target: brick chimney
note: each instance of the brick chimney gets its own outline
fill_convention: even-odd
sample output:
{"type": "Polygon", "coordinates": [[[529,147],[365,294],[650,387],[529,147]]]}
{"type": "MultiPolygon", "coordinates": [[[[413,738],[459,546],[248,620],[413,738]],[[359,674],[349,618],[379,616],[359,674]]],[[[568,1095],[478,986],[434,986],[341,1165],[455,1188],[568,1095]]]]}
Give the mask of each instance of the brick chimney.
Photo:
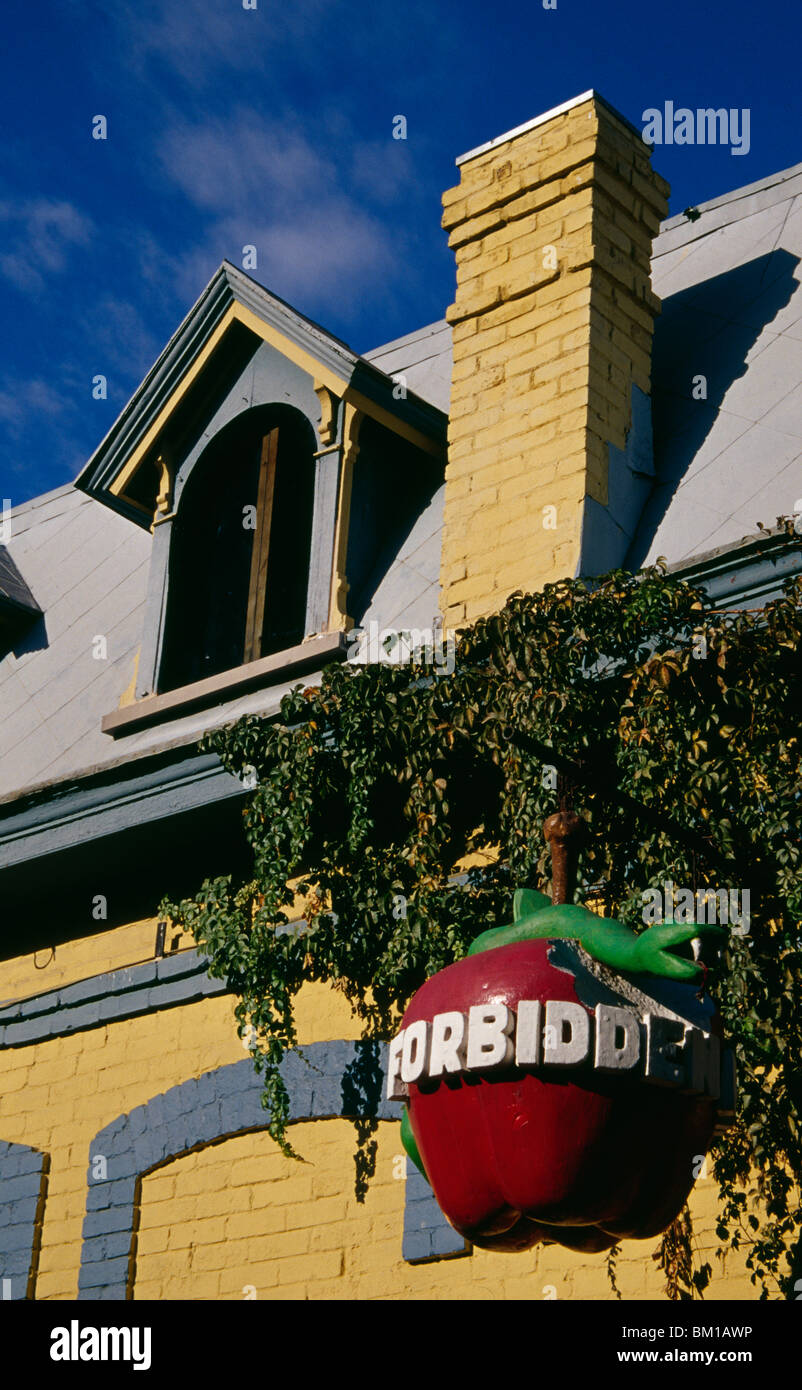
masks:
{"type": "Polygon", "coordinates": [[[650,167],[650,150],[636,129],[591,91],[459,159],[460,183],[444,195],[444,223],[457,260],[457,292],[447,316],[452,325],[454,353],[441,579],[444,620],[448,628],[501,608],[512,590],[534,591],[559,578],[600,572],[623,563],[651,482],[650,364],[653,323],[660,306],[649,285],[652,239],[667,211],[668,185],[650,167]]]}

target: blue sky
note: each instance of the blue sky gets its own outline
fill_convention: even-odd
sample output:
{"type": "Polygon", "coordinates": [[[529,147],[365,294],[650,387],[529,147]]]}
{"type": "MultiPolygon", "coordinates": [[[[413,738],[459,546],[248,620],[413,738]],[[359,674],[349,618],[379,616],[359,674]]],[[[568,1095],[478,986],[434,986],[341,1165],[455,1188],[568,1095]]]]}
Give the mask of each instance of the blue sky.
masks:
{"type": "Polygon", "coordinates": [[[5,0],[0,90],[4,132],[0,180],[0,494],[16,504],[74,479],[223,258],[241,265],[243,245],[257,246],[257,279],[362,352],[441,317],[453,294],[454,264],[440,225],[440,193],[457,182],[456,156],[593,86],[639,127],[643,110],[665,104],[751,110],[751,149],[740,156],[721,146],[674,145],[655,148],[654,165],[672,185],[672,213],[802,162],[802,104],[794,7],[778,0],[678,0],[652,5],[623,0],[562,0],[546,11],[541,0],[429,0],[258,0],[255,11],[237,0],[5,0]],[[92,377],[108,377],[108,400],[92,400],[92,377]],[[107,117],[107,140],[92,139],[92,118],[107,117]],[[407,117],[407,140],[393,140],[393,116],[407,117]]]}

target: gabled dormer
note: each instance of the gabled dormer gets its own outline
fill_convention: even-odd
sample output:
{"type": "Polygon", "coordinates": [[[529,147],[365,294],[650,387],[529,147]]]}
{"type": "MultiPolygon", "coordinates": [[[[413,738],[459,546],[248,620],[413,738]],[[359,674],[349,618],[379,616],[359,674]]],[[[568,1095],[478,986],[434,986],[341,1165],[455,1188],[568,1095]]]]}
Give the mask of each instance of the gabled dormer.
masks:
{"type": "Polygon", "coordinates": [[[148,596],[134,702],[108,715],[102,727],[115,735],[307,670],[344,653],[346,632],[363,617],[394,551],[444,482],[446,415],[408,390],[402,378],[388,376],[228,263],[223,264],[76,482],[81,489],[153,534],[148,596]]]}
{"type": "Polygon", "coordinates": [[[42,616],[40,608],[5,546],[0,545],[0,658],[9,651],[22,635],[42,616]]]}

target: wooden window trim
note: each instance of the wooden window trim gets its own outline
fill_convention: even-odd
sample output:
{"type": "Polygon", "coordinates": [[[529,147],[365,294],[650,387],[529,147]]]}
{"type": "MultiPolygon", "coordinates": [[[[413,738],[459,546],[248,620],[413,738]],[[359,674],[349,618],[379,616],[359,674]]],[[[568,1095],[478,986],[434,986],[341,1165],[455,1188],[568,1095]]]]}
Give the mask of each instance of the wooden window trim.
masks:
{"type": "Polygon", "coordinates": [[[260,462],[257,502],[257,522],[252,551],[243,660],[245,664],[258,660],[261,654],[273,504],[276,479],[279,431],[277,426],[263,438],[260,462]]]}
{"type": "Polygon", "coordinates": [[[202,708],[226,703],[251,690],[283,683],[296,674],[319,670],[328,660],[344,660],[347,655],[347,644],[344,632],[335,632],[315,636],[296,646],[233,669],[162,694],[146,697],[103,716],[101,723],[102,732],[114,736],[129,733],[151,724],[182,717],[202,708]]]}

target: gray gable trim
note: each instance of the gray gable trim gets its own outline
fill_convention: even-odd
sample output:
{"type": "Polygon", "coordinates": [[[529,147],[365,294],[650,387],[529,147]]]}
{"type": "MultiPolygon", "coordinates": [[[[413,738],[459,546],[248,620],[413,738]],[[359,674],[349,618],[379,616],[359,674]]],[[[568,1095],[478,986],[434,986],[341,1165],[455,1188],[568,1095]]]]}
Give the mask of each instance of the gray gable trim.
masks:
{"type": "Polygon", "coordinates": [[[447,421],[443,412],[409,391],[405,399],[396,400],[393,395],[394,385],[393,379],[318,326],[226,261],[220,269],[228,274],[231,291],[231,303],[235,298],[271,326],[297,344],[346,381],[350,387],[392,414],[445,444],[447,421]]]}
{"type": "Polygon", "coordinates": [[[46,1199],[49,1165],[49,1156],[29,1146],[0,1140],[0,1297],[17,1301],[34,1298],[44,1204],[46,1199]]]}
{"type": "Polygon", "coordinates": [[[351,349],[229,263],[224,261],[75,482],[78,487],[148,530],[151,519],[108,489],[144,436],[233,303],[238,301],[371,401],[445,444],[447,420],[441,411],[409,393],[406,400],[393,400],[393,380],[353,353],[351,349]]]}
{"type": "Polygon", "coordinates": [[[355,355],[345,346],[258,285],[228,262],[223,262],[105,438],[76,480],[76,486],[112,505],[141,524],[150,524],[136,510],[107,494],[107,488],[206,344],[232,304],[237,300],[338,373],[349,375],[356,361],[355,355]]]}
{"type": "MultiPolygon", "coordinates": [[[[183,1155],[240,1134],[265,1130],[270,1117],[262,1106],[262,1084],[250,1059],[230,1064],[184,1082],[112,1121],[97,1134],[90,1145],[78,1298],[82,1300],[130,1300],[134,1291],[142,1177],[183,1155]],[[104,1157],[108,1177],[97,1181],[93,1174],[93,1158],[104,1157]]],[[[290,1095],[290,1123],[336,1118],[399,1121],[398,1104],[384,1099],[387,1045],[342,1040],[315,1044],[287,1053],[279,1069],[290,1095]]],[[[407,1179],[402,1257],[417,1260],[470,1253],[470,1247],[450,1229],[430,1194],[427,1199],[418,1182],[407,1179]]]]}
{"type": "Polygon", "coordinates": [[[111,780],[107,774],[101,778],[87,779],[87,783],[53,788],[49,795],[37,797],[20,811],[15,802],[7,803],[7,815],[0,817],[0,869],[142,825],[146,821],[170,820],[177,814],[216,802],[246,794],[241,783],[223,769],[216,755],[192,752],[166,764],[160,758],[157,765],[138,772],[136,762],[117,770],[111,780]]]}
{"type": "Polygon", "coordinates": [[[357,357],[344,341],[339,339],[295,309],[285,301],[273,294],[228,261],[224,261],[217,274],[225,273],[230,291],[230,302],[237,300],[295,343],[339,375],[347,375],[357,362],[357,357]]]}

